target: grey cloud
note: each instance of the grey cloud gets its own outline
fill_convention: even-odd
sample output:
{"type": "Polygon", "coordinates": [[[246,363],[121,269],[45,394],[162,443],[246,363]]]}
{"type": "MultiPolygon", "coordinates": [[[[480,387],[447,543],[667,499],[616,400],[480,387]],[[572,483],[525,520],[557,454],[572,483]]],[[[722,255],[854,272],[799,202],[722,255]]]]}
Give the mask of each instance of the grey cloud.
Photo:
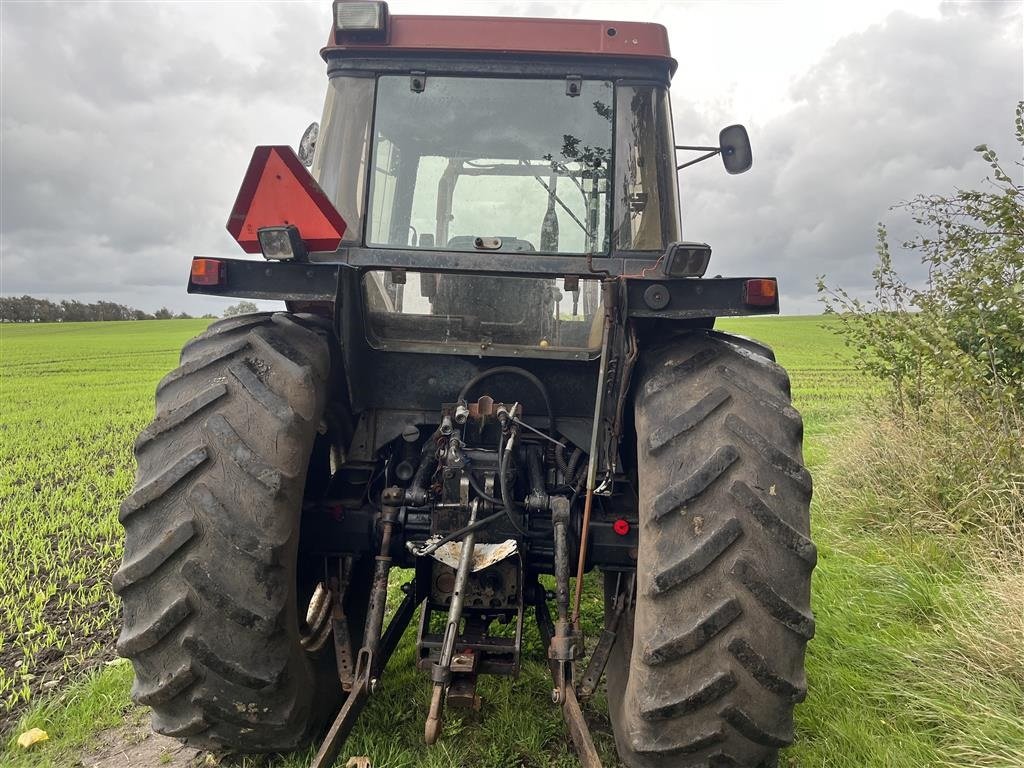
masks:
{"type": "Polygon", "coordinates": [[[979,15],[999,19],[1012,19],[1019,16],[1021,7],[1019,0],[942,0],[939,5],[940,11],[944,16],[971,15],[979,15]]]}
{"type": "MultiPolygon", "coordinates": [[[[189,259],[196,254],[238,254],[223,226],[254,145],[295,142],[308,122],[318,118],[324,90],[324,66],[317,53],[327,37],[328,2],[299,4],[0,3],[2,46],[2,267],[0,291],[87,299],[108,298],[152,309],[164,304],[192,312],[211,311],[230,302],[184,296],[183,285],[189,259]]],[[[812,278],[823,271],[840,284],[864,290],[872,259],[874,227],[889,205],[919,192],[947,192],[956,185],[976,185],[986,170],[970,149],[985,140],[1008,154],[1013,105],[1022,91],[1020,14],[1013,4],[944,4],[941,19],[922,19],[901,14],[841,41],[791,89],[797,107],[777,118],[749,125],[755,146],[755,167],[747,176],[727,177],[715,160],[682,172],[685,233],[715,246],[712,270],[728,274],[777,274],[782,278],[786,311],[816,311],[812,278]]],[[[660,19],[671,29],[686,22],[686,4],[665,3],[664,8],[618,3],[505,3],[449,2],[432,5],[429,12],[660,19]]],[[[732,119],[729,93],[714,102],[690,104],[678,90],[673,93],[679,141],[705,141],[732,119]]],[[[394,12],[425,12],[421,3],[394,0],[394,12]]],[[[764,49],[749,52],[752,65],[772,52],[767,37],[764,49]]]]}
{"type": "MultiPolygon", "coordinates": [[[[950,193],[955,187],[979,186],[989,170],[971,149],[982,141],[1002,150],[1005,160],[1013,160],[1012,114],[1023,84],[1019,25],[1007,25],[1004,18],[989,14],[948,14],[939,19],[923,19],[896,12],[882,24],[841,40],[791,89],[796,108],[764,125],[751,126],[756,158],[754,169],[745,177],[724,178],[717,168],[703,167],[683,179],[689,189],[689,233],[717,245],[712,268],[727,273],[775,273],[782,279],[784,311],[816,312],[814,276],[825,272],[829,282],[862,293],[869,291],[876,222],[893,221],[896,242],[908,233],[905,220],[888,214],[889,207],[918,193],[950,193]]],[[[908,255],[901,265],[911,277],[924,278],[919,265],[908,255]]]]}
{"type": "Polygon", "coordinates": [[[327,37],[323,7],[306,5],[238,6],[233,46],[218,47],[225,30],[207,15],[229,7],[162,4],[2,4],[3,61],[3,271],[1,291],[57,296],[106,297],[149,309],[165,304],[198,313],[225,305],[224,300],[187,297],[182,290],[190,257],[198,253],[238,253],[223,227],[253,146],[260,143],[295,143],[306,123],[319,117],[325,68],[316,53],[327,37]],[[309,54],[300,58],[281,54],[297,48],[309,54]]]}

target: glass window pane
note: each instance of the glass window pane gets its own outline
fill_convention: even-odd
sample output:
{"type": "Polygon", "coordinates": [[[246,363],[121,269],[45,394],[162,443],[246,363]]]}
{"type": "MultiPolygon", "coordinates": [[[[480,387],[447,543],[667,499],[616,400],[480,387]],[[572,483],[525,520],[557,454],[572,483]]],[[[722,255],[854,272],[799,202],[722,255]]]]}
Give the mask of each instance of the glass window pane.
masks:
{"type": "Polygon", "coordinates": [[[364,197],[374,83],[374,79],[338,76],[331,78],[328,90],[311,172],[348,225],[342,241],[348,243],[358,243],[362,241],[364,197]]]}
{"type": "Polygon", "coordinates": [[[651,86],[619,86],[617,90],[617,114],[614,242],[617,250],[662,251],[670,243],[679,239],[678,205],[676,196],[674,152],[670,110],[665,89],[651,86]]]}
{"type": "Polygon", "coordinates": [[[464,275],[409,272],[403,285],[393,284],[389,271],[370,271],[363,278],[365,305],[371,342],[401,341],[449,346],[467,344],[466,351],[480,351],[509,346],[554,352],[569,350],[598,350],[601,341],[602,319],[599,282],[595,280],[581,280],[578,291],[565,291],[559,279],[546,278],[497,277],[486,275],[464,275]]]}
{"type": "Polygon", "coordinates": [[[564,80],[522,80],[446,77],[428,77],[423,92],[411,91],[408,76],[382,76],[378,82],[371,202],[367,239],[368,245],[473,250],[476,237],[501,238],[501,251],[535,251],[570,254],[601,253],[608,251],[608,186],[612,141],[612,84],[605,81],[583,81],[580,96],[568,97],[564,80]]]}

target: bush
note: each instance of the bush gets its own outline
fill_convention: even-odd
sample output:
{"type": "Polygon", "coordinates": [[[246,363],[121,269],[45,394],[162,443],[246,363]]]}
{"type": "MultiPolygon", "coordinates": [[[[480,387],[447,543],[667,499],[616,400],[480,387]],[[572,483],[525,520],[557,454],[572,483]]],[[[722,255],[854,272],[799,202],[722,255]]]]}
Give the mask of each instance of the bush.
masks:
{"type": "MultiPolygon", "coordinates": [[[[902,247],[918,253],[930,276],[924,288],[911,287],[894,267],[887,231],[879,225],[874,300],[860,301],[840,288],[830,290],[819,277],[819,289],[828,312],[839,314],[847,344],[854,348],[861,368],[890,383],[895,407],[917,409],[931,401],[952,396],[970,407],[999,412],[1008,428],[1024,402],[1024,188],[1010,177],[994,152],[984,145],[975,148],[993,171],[988,191],[959,190],[953,196],[921,195],[895,208],[906,212],[920,232],[902,247]]],[[[1024,150],[1024,101],[1016,106],[1016,140],[1024,150]]]]}
{"type": "MultiPolygon", "coordinates": [[[[996,559],[1024,565],[1024,235],[1024,187],[1009,176],[993,151],[984,145],[975,148],[992,170],[987,191],[959,190],[953,196],[922,195],[895,208],[906,212],[920,233],[902,247],[919,255],[929,274],[924,288],[912,287],[895,269],[886,228],[879,226],[874,298],[863,302],[840,288],[829,288],[821,277],[818,286],[827,311],[840,316],[840,331],[861,369],[890,384],[880,417],[863,425],[837,464],[842,478],[839,503],[861,507],[863,519],[910,533],[922,529],[980,543],[973,553],[996,553],[996,559]]],[[[1024,150],[1024,104],[1016,105],[1016,140],[1024,150]]]]}

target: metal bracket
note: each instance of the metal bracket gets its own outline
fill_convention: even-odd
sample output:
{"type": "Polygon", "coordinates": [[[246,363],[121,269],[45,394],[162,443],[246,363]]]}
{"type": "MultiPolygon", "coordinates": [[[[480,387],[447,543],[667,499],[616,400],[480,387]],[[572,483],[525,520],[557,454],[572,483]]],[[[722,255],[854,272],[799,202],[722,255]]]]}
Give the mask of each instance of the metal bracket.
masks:
{"type": "Polygon", "coordinates": [[[331,622],[333,634],[337,669],[339,680],[344,691],[351,691],[355,680],[352,658],[352,643],[348,619],[344,610],[344,602],[350,581],[353,557],[339,558],[337,578],[331,578],[333,602],[331,622]]]}
{"type": "Polygon", "coordinates": [[[605,669],[612,648],[616,639],[618,627],[627,604],[627,598],[631,598],[635,583],[635,573],[631,573],[627,579],[623,590],[621,573],[617,586],[614,607],[614,611],[606,623],[591,657],[579,686],[578,693],[580,699],[585,701],[595,693],[605,669]]]}
{"type": "Polygon", "coordinates": [[[579,687],[579,697],[584,700],[592,696],[596,690],[602,676],[617,635],[616,631],[603,630],[589,662],[579,687]]]}
{"type": "Polygon", "coordinates": [[[410,71],[410,91],[417,93],[421,93],[425,91],[427,78],[425,71],[410,71]]]}
{"type": "Polygon", "coordinates": [[[359,715],[377,686],[378,680],[387,662],[393,654],[404,631],[413,616],[417,604],[415,582],[404,588],[406,595],[396,611],[380,640],[379,652],[375,654],[367,648],[361,649],[357,657],[353,686],[311,764],[311,768],[331,768],[338,755],[342,745],[354,726],[359,715]]]}
{"type": "Polygon", "coordinates": [[[572,97],[576,97],[580,95],[582,91],[582,77],[577,75],[571,75],[566,77],[566,95],[572,97]]]}

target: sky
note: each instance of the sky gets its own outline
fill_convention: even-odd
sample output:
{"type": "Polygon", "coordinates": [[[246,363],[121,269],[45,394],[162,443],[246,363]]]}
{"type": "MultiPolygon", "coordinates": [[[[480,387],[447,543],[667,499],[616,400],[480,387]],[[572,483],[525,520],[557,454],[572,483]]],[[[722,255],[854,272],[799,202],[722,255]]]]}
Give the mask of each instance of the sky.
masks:
{"type": "MultiPolygon", "coordinates": [[[[972,149],[983,142],[995,148],[1019,180],[1020,147],[1013,140],[1013,109],[1024,93],[1024,1],[725,2],[499,2],[488,0],[391,0],[391,13],[563,17],[656,21],[666,26],[679,67],[671,91],[677,143],[715,143],[720,127],[745,123],[754,148],[754,167],[742,176],[729,176],[714,159],[680,172],[683,237],[712,244],[711,274],[779,276],[783,314],[817,313],[816,276],[861,295],[870,290],[877,223],[887,222],[899,240],[909,225],[890,207],[919,193],[945,193],[984,185],[989,169],[972,149]]],[[[232,300],[186,295],[185,284],[192,255],[243,256],[224,228],[254,145],[297,144],[306,125],[320,118],[326,86],[325,66],[318,53],[331,25],[331,2],[22,2],[3,0],[0,4],[0,294],[119,301],[151,312],[162,306],[192,314],[222,311],[232,300]]],[[[912,280],[924,277],[913,255],[896,256],[912,280]]]]}

